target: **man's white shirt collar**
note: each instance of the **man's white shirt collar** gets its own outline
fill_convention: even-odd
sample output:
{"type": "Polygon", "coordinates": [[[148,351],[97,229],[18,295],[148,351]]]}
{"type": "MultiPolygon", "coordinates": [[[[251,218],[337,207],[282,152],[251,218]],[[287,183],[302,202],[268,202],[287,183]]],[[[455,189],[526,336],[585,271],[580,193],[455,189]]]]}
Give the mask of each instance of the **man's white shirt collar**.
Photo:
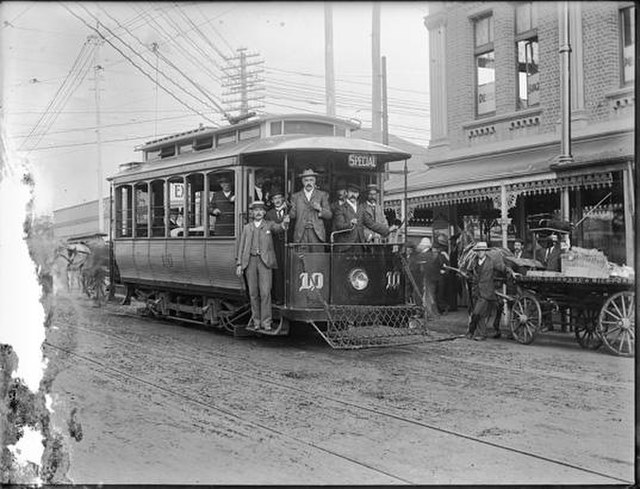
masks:
{"type": "Polygon", "coordinates": [[[305,189],[303,189],[306,197],[310,202],[311,198],[311,197],[314,191],[313,189],[309,192],[305,189]]]}
{"type": "Polygon", "coordinates": [[[352,201],[347,199],[347,201],[346,202],[351,206],[355,213],[356,211],[357,213],[357,204],[353,203],[352,202],[352,201]]]}

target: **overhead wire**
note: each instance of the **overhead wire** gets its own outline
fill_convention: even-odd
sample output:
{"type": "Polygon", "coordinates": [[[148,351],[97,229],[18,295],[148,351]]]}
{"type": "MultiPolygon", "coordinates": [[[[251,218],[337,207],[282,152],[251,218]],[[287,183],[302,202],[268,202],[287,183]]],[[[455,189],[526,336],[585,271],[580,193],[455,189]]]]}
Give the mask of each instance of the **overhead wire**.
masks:
{"type": "MultiPolygon", "coordinates": [[[[201,86],[185,73],[169,59],[163,54],[157,51],[156,55],[172,68],[180,74],[186,81],[190,83],[208,99],[220,112],[224,114],[225,110],[213,97],[211,94],[204,90],[201,86]]],[[[118,20],[114,18],[107,12],[103,8],[98,5],[98,8],[102,10],[107,16],[118,24],[118,26],[123,27],[127,33],[135,39],[144,47],[146,47],[142,40],[134,34],[127,28],[121,25],[118,20]]]]}
{"type": "MultiPolygon", "coordinates": [[[[92,30],[102,37],[106,42],[118,52],[146,77],[153,83],[155,83],[154,79],[130,57],[119,48],[109,39],[102,35],[100,31],[92,26],[81,17],[79,16],[65,5],[61,5],[71,14],[92,30]]],[[[162,84],[158,83],[158,86],[169,95],[182,105],[188,108],[216,126],[220,126],[218,123],[197,109],[194,108],[175,94],[169,89],[168,89],[162,84]]]]}

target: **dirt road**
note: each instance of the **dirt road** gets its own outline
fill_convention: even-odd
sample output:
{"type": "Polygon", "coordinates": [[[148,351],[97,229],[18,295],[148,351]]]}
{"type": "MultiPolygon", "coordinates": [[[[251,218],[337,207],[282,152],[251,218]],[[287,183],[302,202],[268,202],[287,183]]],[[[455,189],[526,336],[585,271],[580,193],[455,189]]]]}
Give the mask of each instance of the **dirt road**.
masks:
{"type": "MultiPolygon", "coordinates": [[[[294,334],[292,338],[235,338],[183,325],[126,317],[124,308],[110,304],[99,310],[83,298],[58,297],[55,316],[45,349],[56,377],[52,387],[55,426],[65,433],[71,463],[68,475],[75,483],[348,484],[609,484],[633,481],[634,360],[581,349],[572,342],[539,341],[527,347],[508,340],[477,342],[462,339],[386,349],[354,351],[333,351],[310,332],[294,334]],[[68,429],[74,408],[73,424],[82,424],[82,439],[76,442],[68,429]]],[[[438,326],[453,331],[464,326],[451,320],[438,326]]]]}

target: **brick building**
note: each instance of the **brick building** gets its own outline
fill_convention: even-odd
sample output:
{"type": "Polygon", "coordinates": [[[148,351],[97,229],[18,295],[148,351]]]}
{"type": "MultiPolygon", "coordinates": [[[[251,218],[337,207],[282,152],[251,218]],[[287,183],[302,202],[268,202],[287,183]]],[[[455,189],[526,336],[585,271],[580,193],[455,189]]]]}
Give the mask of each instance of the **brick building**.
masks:
{"type": "Polygon", "coordinates": [[[464,226],[473,227],[476,237],[500,246],[503,240],[523,239],[530,250],[535,246],[527,225],[527,216],[546,213],[579,224],[571,234],[572,245],[602,249],[611,261],[633,265],[634,248],[635,8],[632,2],[570,2],[568,9],[570,56],[571,118],[571,161],[560,160],[562,137],[561,57],[559,50],[564,31],[563,2],[434,2],[424,22],[429,35],[431,126],[431,137],[427,154],[427,167],[411,173],[405,210],[401,177],[392,178],[387,184],[386,207],[407,215],[410,233],[421,235],[442,232],[453,238],[464,226]]]}

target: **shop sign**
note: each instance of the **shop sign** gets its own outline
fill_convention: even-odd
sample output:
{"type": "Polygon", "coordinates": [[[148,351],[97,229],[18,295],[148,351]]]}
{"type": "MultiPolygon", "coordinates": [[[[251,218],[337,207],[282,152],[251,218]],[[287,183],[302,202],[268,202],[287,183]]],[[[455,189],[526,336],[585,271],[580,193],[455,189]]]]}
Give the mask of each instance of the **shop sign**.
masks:
{"type": "Polygon", "coordinates": [[[364,154],[348,154],[348,166],[352,168],[370,168],[375,169],[377,166],[377,160],[376,155],[364,154]]]}

